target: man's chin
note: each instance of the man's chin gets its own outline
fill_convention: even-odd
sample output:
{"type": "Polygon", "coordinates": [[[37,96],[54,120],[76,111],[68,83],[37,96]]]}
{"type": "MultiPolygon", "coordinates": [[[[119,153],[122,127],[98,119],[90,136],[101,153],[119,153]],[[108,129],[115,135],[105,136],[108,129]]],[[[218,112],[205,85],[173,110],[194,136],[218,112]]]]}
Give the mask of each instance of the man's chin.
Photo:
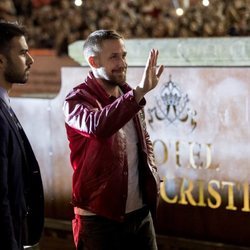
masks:
{"type": "Polygon", "coordinates": [[[126,77],[122,75],[121,76],[116,78],[115,81],[116,79],[117,85],[119,85],[124,84],[126,81],[126,77]]]}

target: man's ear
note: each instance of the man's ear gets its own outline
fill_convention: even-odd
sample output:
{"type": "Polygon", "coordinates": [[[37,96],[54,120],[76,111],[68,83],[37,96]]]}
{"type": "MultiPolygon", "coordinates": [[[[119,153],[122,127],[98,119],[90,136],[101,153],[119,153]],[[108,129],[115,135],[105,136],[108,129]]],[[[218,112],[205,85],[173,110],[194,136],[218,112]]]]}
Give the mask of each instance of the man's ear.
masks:
{"type": "Polygon", "coordinates": [[[1,68],[5,65],[6,59],[4,55],[2,54],[0,54],[0,66],[1,68]]]}
{"type": "Polygon", "coordinates": [[[90,56],[88,60],[89,63],[91,67],[96,68],[100,67],[99,66],[98,59],[96,57],[92,56],[90,56]]]}

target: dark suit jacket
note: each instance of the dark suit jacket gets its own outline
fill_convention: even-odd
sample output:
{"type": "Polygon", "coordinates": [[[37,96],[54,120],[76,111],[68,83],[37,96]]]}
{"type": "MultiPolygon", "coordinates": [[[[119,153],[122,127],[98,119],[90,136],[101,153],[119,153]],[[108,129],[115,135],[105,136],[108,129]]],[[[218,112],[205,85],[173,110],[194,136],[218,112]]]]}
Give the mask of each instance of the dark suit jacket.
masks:
{"type": "Polygon", "coordinates": [[[33,245],[39,241],[43,229],[44,217],[44,199],[42,183],[39,167],[29,142],[23,130],[17,128],[16,124],[10,114],[6,105],[0,97],[0,249],[7,250],[18,250],[23,249],[23,245],[33,245]]]}

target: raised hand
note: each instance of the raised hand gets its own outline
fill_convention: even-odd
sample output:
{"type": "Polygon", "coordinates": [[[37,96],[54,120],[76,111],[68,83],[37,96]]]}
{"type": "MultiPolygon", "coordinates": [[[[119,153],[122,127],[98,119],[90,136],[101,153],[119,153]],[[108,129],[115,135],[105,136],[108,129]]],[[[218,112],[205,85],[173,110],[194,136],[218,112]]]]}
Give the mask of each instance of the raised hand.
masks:
{"type": "Polygon", "coordinates": [[[149,55],[140,84],[136,87],[135,92],[135,97],[138,103],[141,99],[142,99],[144,95],[154,88],[155,88],[159,81],[159,79],[164,69],[164,67],[165,66],[161,65],[157,68],[157,64],[158,54],[159,54],[158,50],[152,49],[149,54],[149,55]]]}

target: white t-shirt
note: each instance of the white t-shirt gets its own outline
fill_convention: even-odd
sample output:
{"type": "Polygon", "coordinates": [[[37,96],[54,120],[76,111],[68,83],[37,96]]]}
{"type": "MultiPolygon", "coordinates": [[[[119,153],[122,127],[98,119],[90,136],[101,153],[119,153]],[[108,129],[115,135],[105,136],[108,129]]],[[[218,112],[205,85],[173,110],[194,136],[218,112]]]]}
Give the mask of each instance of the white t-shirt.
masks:
{"type": "Polygon", "coordinates": [[[138,137],[134,124],[133,120],[131,119],[123,128],[124,131],[126,135],[126,148],[127,152],[128,168],[128,192],[126,206],[126,213],[128,213],[141,208],[143,205],[142,198],[139,186],[139,179],[138,158],[138,147],[137,145],[138,141],[138,137]]]}

